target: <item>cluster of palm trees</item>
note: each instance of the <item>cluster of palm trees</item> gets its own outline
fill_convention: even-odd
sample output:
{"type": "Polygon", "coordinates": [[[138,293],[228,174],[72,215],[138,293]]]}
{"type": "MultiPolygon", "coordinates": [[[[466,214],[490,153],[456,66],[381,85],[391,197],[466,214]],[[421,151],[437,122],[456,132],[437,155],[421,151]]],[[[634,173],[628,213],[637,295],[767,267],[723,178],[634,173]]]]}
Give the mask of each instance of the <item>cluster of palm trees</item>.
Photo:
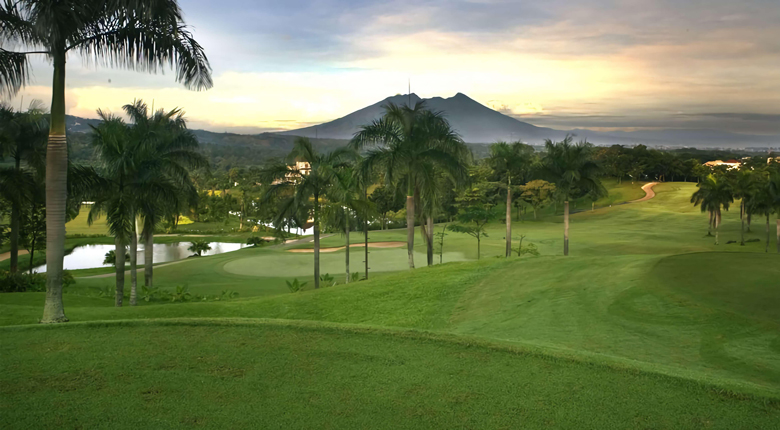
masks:
{"type": "Polygon", "coordinates": [[[122,107],[132,123],[127,123],[120,117],[98,110],[98,115],[102,121],[98,126],[93,126],[92,143],[99,163],[96,169],[97,177],[91,194],[93,202],[88,217],[88,223],[92,223],[96,217],[105,215],[109,233],[115,238],[116,272],[116,306],[122,306],[124,294],[125,256],[129,245],[131,286],[130,305],[137,305],[137,264],[136,259],[139,233],[144,242],[144,284],[150,288],[153,283],[153,247],[154,229],[163,217],[179,214],[181,208],[190,204],[197,198],[197,191],[190,177],[190,169],[209,167],[206,159],[197,151],[198,143],[195,137],[187,128],[183,113],[180,109],[165,110],[161,109],[151,113],[144,101],[138,100],[122,107]],[[139,220],[142,227],[139,232],[139,220]]]}
{"type": "Polygon", "coordinates": [[[702,211],[709,213],[708,235],[712,235],[714,229],[715,245],[719,244],[719,230],[722,220],[722,211],[730,208],[731,204],[738,200],[740,212],[740,245],[745,245],[745,232],[750,230],[750,226],[753,216],[764,216],[766,220],[766,252],[768,252],[770,239],[770,216],[775,213],[777,217],[777,252],[780,253],[780,163],[773,163],[761,168],[745,168],[737,170],[721,171],[715,171],[700,180],[697,191],[691,196],[691,202],[696,206],[700,206],[702,211]]]}
{"type": "Polygon", "coordinates": [[[10,274],[17,273],[19,266],[19,249],[27,228],[24,219],[36,211],[36,207],[43,207],[45,167],[45,149],[48,126],[46,114],[40,103],[35,100],[25,112],[18,112],[6,105],[0,105],[0,160],[10,159],[11,165],[7,167],[0,167],[0,199],[10,207],[10,213],[5,215],[9,218],[10,274]]]}
{"type": "MultiPolygon", "coordinates": [[[[389,187],[404,190],[406,195],[407,247],[409,268],[414,268],[414,227],[419,222],[427,247],[427,265],[433,265],[433,222],[441,212],[440,199],[446,189],[464,189],[468,185],[472,156],[466,145],[441,113],[428,110],[423,101],[411,106],[386,105],[382,117],[362,127],[347,146],[326,154],[318,153],[307,138],[297,138],[287,160],[265,167],[261,181],[270,184],[264,200],[278,202],[279,206],[274,224],[280,228],[291,223],[302,226],[310,223],[313,227],[315,288],[319,287],[320,274],[319,261],[321,226],[326,224],[343,230],[349,247],[349,230],[362,223],[366,234],[368,220],[374,208],[367,195],[368,187],[378,181],[389,187]],[[297,168],[297,162],[304,162],[305,171],[297,168]]],[[[488,163],[500,180],[500,187],[507,191],[507,214],[506,257],[512,254],[511,214],[513,190],[538,177],[548,178],[556,183],[560,198],[564,201],[564,254],[568,256],[568,199],[586,193],[596,196],[603,194],[604,189],[599,180],[600,170],[595,160],[591,145],[586,142],[574,143],[570,136],[559,142],[546,141],[546,154],[541,159],[535,155],[533,148],[520,142],[509,144],[500,142],[493,145],[488,163]]],[[[346,252],[346,281],[350,280],[349,256],[346,252]]],[[[368,255],[366,250],[366,278],[368,274],[368,255]]]]}
{"type": "Polygon", "coordinates": [[[46,193],[45,198],[47,238],[47,291],[42,323],[67,322],[62,301],[62,282],[68,185],[68,166],[65,115],[66,62],[70,54],[77,53],[85,61],[143,71],[155,72],[161,68],[171,66],[176,70],[176,80],[193,89],[209,89],[212,85],[211,70],[203,49],[192,36],[184,22],[182,12],[176,0],[19,0],[0,3],[0,91],[12,96],[30,81],[30,56],[43,55],[53,65],[52,97],[46,158],[46,193]],[[8,50],[9,45],[22,50],[8,50]]]}

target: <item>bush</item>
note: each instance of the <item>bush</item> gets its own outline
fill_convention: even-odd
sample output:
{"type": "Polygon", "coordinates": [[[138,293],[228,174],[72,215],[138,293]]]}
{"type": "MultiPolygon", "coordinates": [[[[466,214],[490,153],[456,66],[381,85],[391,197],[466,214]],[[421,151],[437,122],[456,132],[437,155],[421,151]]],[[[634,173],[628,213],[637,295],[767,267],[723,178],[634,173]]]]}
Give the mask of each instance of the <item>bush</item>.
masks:
{"type": "MultiPolygon", "coordinates": [[[[105,265],[109,265],[116,266],[116,257],[115,250],[111,250],[105,254],[105,257],[103,263],[105,265]]],[[[129,253],[125,253],[125,262],[128,263],[130,262],[130,257],[129,253]]]]}
{"type": "Polygon", "coordinates": [[[299,282],[297,278],[295,278],[292,282],[288,281],[285,281],[290,291],[290,292],[294,293],[302,290],[303,288],[307,283],[308,282],[299,282]]]}
{"type": "Polygon", "coordinates": [[[518,248],[512,248],[513,251],[516,252],[519,257],[526,255],[539,256],[540,254],[537,248],[532,242],[524,246],[522,245],[518,248]]]}
{"type": "Polygon", "coordinates": [[[262,237],[255,236],[251,236],[247,238],[246,244],[255,247],[262,246],[269,241],[267,240],[262,237]]]}
{"type": "MultiPolygon", "coordinates": [[[[0,292],[46,292],[46,275],[42,273],[27,274],[18,272],[13,274],[7,271],[0,271],[0,292]]],[[[63,285],[64,287],[73,283],[73,277],[69,274],[68,274],[70,282],[66,285],[65,282],[65,275],[63,278],[63,285]]]]}

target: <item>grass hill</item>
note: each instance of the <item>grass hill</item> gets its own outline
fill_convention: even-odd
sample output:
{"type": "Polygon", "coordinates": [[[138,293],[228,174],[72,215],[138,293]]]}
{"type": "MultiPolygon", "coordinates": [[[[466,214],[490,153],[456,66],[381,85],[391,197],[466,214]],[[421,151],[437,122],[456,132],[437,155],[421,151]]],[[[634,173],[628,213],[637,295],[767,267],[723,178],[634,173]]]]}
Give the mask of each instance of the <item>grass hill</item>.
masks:
{"type": "MultiPolygon", "coordinates": [[[[156,268],[156,281],[165,288],[186,283],[199,294],[233,288],[242,292],[239,300],[201,303],[144,303],[137,307],[114,308],[112,299],[94,295],[110,278],[80,278],[65,296],[66,313],[75,323],[53,327],[32,326],[41,313],[42,293],[0,294],[0,368],[0,425],[6,428],[42,425],[101,427],[262,427],[415,428],[448,427],[487,428],[773,428],[780,419],[780,289],[780,255],[764,252],[764,243],[724,244],[738,236],[738,213],[725,212],[721,246],[706,236],[706,216],[688,202],[694,184],[666,183],[658,185],[653,200],[583,211],[572,216],[571,257],[561,256],[561,217],[548,212],[538,221],[516,222],[514,231],[539,247],[542,256],[504,259],[502,224],[492,225],[478,262],[473,238],[449,232],[445,242],[445,264],[408,271],[393,260],[404,248],[370,249],[371,280],[290,294],[283,280],[307,280],[311,254],[290,253],[289,246],[243,250],[156,268]]],[[[324,254],[323,271],[340,277],[345,250],[324,254]]],[[[370,232],[371,241],[403,240],[403,231],[370,232]]],[[[323,239],[323,246],[342,246],[343,238],[337,235],[323,239]]],[[[754,225],[748,238],[764,239],[763,225],[754,225]]],[[[353,248],[353,262],[362,257],[362,250],[353,248]]],[[[636,196],[628,188],[625,201],[636,196]]]]}

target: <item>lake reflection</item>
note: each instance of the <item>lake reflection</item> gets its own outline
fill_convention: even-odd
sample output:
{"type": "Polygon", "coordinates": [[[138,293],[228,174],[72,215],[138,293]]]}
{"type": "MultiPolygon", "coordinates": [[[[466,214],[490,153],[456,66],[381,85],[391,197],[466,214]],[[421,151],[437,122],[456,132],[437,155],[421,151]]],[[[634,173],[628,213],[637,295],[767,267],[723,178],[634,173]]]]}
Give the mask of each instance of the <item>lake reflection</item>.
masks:
{"type": "MultiPolygon", "coordinates": [[[[115,249],[115,245],[85,245],[74,248],[73,252],[64,257],[64,270],[72,270],[105,267],[112,267],[103,263],[106,253],[115,249]]],[[[186,248],[191,247],[191,242],[182,242],[178,243],[153,244],[154,263],[170,262],[184,259],[194,254],[186,248]]],[[[202,256],[214,255],[237,250],[249,246],[242,243],[210,242],[211,250],[203,252],[202,256]]],[[[143,267],[144,247],[140,243],[137,255],[138,267],[143,267]]],[[[36,272],[46,272],[46,264],[33,269],[36,272]]]]}

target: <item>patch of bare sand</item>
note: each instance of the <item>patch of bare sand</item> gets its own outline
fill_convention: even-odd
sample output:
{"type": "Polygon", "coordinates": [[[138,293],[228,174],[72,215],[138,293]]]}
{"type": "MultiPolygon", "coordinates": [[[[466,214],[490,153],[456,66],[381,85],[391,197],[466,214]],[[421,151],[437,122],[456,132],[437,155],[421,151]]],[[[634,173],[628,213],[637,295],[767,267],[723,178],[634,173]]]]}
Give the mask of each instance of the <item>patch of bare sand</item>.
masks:
{"type": "MultiPolygon", "coordinates": [[[[10,259],[10,255],[11,255],[10,251],[8,252],[7,252],[0,254],[0,261],[3,261],[7,259],[10,259]]],[[[18,254],[20,256],[28,254],[28,251],[19,249],[18,254]]]]}

